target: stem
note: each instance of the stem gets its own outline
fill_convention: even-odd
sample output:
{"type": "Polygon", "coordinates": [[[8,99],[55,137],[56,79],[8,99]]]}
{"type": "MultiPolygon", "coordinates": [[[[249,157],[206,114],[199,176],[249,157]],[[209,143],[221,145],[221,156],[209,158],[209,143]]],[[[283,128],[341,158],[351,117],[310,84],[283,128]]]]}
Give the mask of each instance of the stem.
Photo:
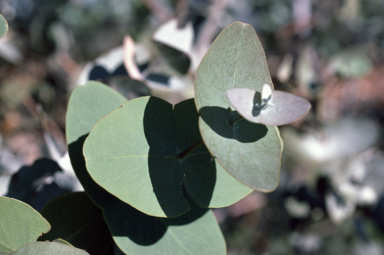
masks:
{"type": "Polygon", "coordinates": [[[199,147],[203,144],[203,140],[199,140],[199,141],[195,143],[185,150],[183,152],[179,153],[177,157],[180,159],[184,159],[186,156],[199,147]]]}
{"type": "Polygon", "coordinates": [[[232,125],[236,122],[244,118],[240,115],[236,118],[234,119],[229,119],[228,122],[231,126],[232,125]]]}

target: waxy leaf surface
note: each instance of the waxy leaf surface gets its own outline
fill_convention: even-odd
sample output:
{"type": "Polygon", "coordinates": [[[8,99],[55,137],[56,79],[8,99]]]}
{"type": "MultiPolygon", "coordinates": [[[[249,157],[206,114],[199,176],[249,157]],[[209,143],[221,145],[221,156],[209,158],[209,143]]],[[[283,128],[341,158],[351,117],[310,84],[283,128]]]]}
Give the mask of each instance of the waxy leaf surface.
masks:
{"type": "Polygon", "coordinates": [[[0,197],[0,252],[4,252],[8,253],[13,252],[20,248],[23,245],[36,241],[39,236],[49,231],[50,227],[49,223],[35,210],[32,207],[25,203],[15,199],[6,197],[0,197]]]}
{"type": "MultiPolygon", "coordinates": [[[[76,89],[71,96],[68,107],[66,131],[67,131],[67,141],[71,141],[69,145],[69,153],[73,167],[85,191],[95,203],[103,210],[103,214],[116,244],[127,254],[190,254],[194,252],[201,254],[225,254],[225,242],[212,212],[194,205],[193,201],[187,201],[191,206],[191,210],[179,217],[171,219],[152,217],[137,210],[109,193],[92,179],[86,169],[82,149],[86,137],[93,126],[83,125],[78,129],[78,120],[92,113],[93,118],[91,120],[95,123],[110,111],[117,107],[101,99],[104,97],[108,98],[112,97],[112,101],[115,105],[119,103],[119,98],[113,90],[98,83],[91,82],[84,86],[76,89]],[[80,102],[89,102],[84,104],[79,107],[80,102]]],[[[216,176],[222,176],[219,172],[216,176]]],[[[222,170],[225,176],[226,171],[222,170]]]]}
{"type": "Polygon", "coordinates": [[[240,22],[235,22],[221,32],[212,45],[203,59],[198,69],[195,83],[196,105],[200,114],[199,125],[204,142],[211,153],[226,170],[238,180],[250,187],[265,192],[272,191],[277,185],[279,180],[280,164],[282,145],[278,130],[276,127],[262,125],[249,122],[244,119],[238,120],[240,116],[233,110],[226,96],[226,91],[231,88],[249,88],[254,90],[261,91],[264,84],[272,84],[266,61],[265,54],[254,30],[251,26],[240,22]]]}

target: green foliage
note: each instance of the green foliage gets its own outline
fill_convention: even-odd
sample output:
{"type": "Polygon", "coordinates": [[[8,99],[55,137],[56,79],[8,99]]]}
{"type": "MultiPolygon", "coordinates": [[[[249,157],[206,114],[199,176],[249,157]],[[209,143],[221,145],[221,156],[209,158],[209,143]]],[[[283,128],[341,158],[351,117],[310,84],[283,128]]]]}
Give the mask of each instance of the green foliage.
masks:
{"type": "Polygon", "coordinates": [[[50,224],[36,211],[30,206],[22,202],[12,198],[4,197],[0,197],[0,216],[1,214],[0,223],[0,252],[13,252],[24,245],[36,241],[41,234],[50,231],[50,224]]]}
{"type": "MultiPolygon", "coordinates": [[[[113,109],[114,105],[98,103],[95,99],[99,95],[103,95],[103,98],[112,98],[112,102],[118,104],[121,99],[116,92],[99,83],[89,82],[84,86],[78,87],[73,93],[70,99],[67,116],[67,140],[69,144],[69,152],[73,166],[80,181],[83,185],[86,192],[97,205],[103,209],[103,214],[116,244],[125,252],[136,254],[158,254],[158,250],[166,251],[172,248],[177,253],[182,253],[184,247],[191,247],[184,252],[187,252],[194,247],[200,247],[202,255],[206,251],[214,251],[215,254],[225,254],[225,244],[217,224],[211,212],[196,206],[192,200],[187,201],[191,208],[187,213],[174,219],[163,219],[149,216],[140,212],[109,193],[95,182],[93,180],[85,167],[85,163],[81,149],[85,139],[91,128],[89,125],[83,125],[80,129],[78,128],[79,120],[85,119],[87,114],[94,111],[93,118],[94,123],[97,123],[97,118],[101,119],[103,114],[113,109]],[[214,244],[207,249],[206,244],[206,240],[214,240],[214,244]],[[82,108],[77,108],[79,102],[85,102],[82,108]],[[185,225],[182,229],[179,225],[185,225]],[[206,231],[209,226],[210,231],[206,231]]],[[[145,97],[127,102],[139,102],[149,97],[145,97]]]]}
{"type": "Polygon", "coordinates": [[[185,252],[221,254],[225,252],[225,245],[216,222],[210,211],[199,207],[221,207],[230,205],[249,194],[252,190],[234,179],[231,174],[249,186],[265,191],[270,191],[277,185],[280,165],[281,145],[277,128],[251,123],[243,119],[233,125],[228,124],[235,116],[225,95],[226,89],[234,87],[247,87],[260,90],[264,83],[271,83],[263,51],[254,31],[250,26],[240,23],[234,23],[219,36],[200,65],[196,82],[196,103],[199,114],[193,100],[187,100],[175,105],[154,97],[143,97],[125,102],[123,98],[99,83],[90,82],[74,91],[69,102],[67,117],[67,139],[71,160],[77,175],[88,195],[100,207],[116,244],[126,253],[152,254],[171,249],[178,254],[185,252]],[[177,217],[170,220],[157,217],[177,217]]]}
{"type": "Polygon", "coordinates": [[[76,174],[86,193],[74,193],[57,198],[47,204],[42,213],[52,225],[52,230],[39,240],[60,240],[61,243],[36,242],[37,236],[21,242],[8,251],[14,251],[22,245],[29,243],[27,248],[22,247],[20,253],[26,249],[42,254],[49,251],[55,254],[66,251],[71,254],[77,254],[73,247],[63,244],[67,242],[92,253],[106,254],[113,241],[126,254],[225,254],[226,248],[223,236],[210,208],[224,207],[233,204],[246,196],[254,189],[267,192],[272,190],[278,185],[282,144],[277,127],[248,122],[232,109],[225,93],[230,88],[248,88],[260,92],[264,83],[272,85],[263,50],[255,32],[251,26],[237,22],[224,30],[217,38],[204,58],[198,70],[195,87],[196,97],[174,105],[155,97],[141,97],[128,101],[120,94],[98,82],[90,82],[75,89],[69,100],[66,121],[66,135],[70,159],[76,174]]]}

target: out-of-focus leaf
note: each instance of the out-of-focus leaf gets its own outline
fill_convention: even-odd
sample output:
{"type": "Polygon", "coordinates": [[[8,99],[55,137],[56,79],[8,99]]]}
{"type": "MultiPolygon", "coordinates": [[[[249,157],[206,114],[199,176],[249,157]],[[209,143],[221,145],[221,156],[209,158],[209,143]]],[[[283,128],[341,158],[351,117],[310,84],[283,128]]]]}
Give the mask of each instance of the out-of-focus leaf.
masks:
{"type": "Polygon", "coordinates": [[[16,45],[13,40],[5,40],[0,43],[0,57],[5,60],[15,65],[21,64],[24,58],[24,57],[21,51],[16,45]]]}
{"type": "Polygon", "coordinates": [[[193,27],[191,22],[187,23],[183,28],[178,28],[178,23],[177,19],[173,19],[161,25],[159,29],[153,34],[153,39],[158,42],[166,45],[186,54],[189,55],[191,52],[194,35],[193,27]]]}
{"type": "Polygon", "coordinates": [[[308,92],[310,92],[306,94],[311,94],[313,91],[312,85],[316,83],[318,78],[316,73],[315,70],[315,59],[316,53],[314,49],[310,46],[307,46],[301,51],[295,67],[294,74],[294,76],[299,87],[304,91],[308,92]]]}
{"type": "Polygon", "coordinates": [[[192,48],[193,39],[194,35],[192,23],[190,22],[186,24],[183,28],[178,28],[178,24],[177,19],[173,19],[162,25],[154,34],[153,38],[157,43],[158,48],[161,55],[170,66],[181,74],[186,74],[189,69],[191,63],[190,56],[192,48]]]}
{"type": "Polygon", "coordinates": [[[5,104],[9,108],[15,108],[19,106],[25,99],[29,97],[31,93],[36,89],[37,83],[32,77],[19,76],[19,77],[14,78],[4,81],[0,95],[1,99],[5,104]]]}
{"type": "Polygon", "coordinates": [[[372,65],[371,61],[367,55],[366,48],[362,47],[354,48],[344,50],[340,52],[333,57],[332,58],[329,63],[329,69],[335,73],[347,78],[356,78],[364,75],[368,73],[372,69],[372,65]]]}
{"type": "Polygon", "coordinates": [[[318,131],[321,135],[318,135],[317,132],[309,133],[302,135],[297,133],[292,130],[287,129],[283,132],[282,136],[285,142],[288,153],[299,158],[302,162],[321,165],[337,160],[352,156],[367,149],[377,141],[379,134],[379,130],[377,124],[371,120],[366,118],[346,118],[329,124],[322,129],[318,131]]]}
{"type": "Polygon", "coordinates": [[[108,80],[108,84],[109,86],[117,91],[129,100],[139,97],[143,96],[147,96],[151,94],[151,92],[147,85],[140,81],[131,79],[126,77],[113,77],[108,80]]]}
{"type": "Polygon", "coordinates": [[[282,83],[283,83],[287,82],[292,75],[293,69],[293,63],[294,59],[292,55],[290,54],[286,54],[280,64],[276,73],[276,78],[282,83]]]}
{"type": "Polygon", "coordinates": [[[7,33],[8,29],[8,24],[6,20],[3,16],[3,15],[0,14],[0,38],[4,36],[7,33]]]}
{"type": "Polygon", "coordinates": [[[161,44],[157,44],[158,49],[164,62],[171,67],[170,71],[175,72],[176,70],[178,75],[186,75],[189,69],[191,62],[190,57],[186,54],[173,48],[166,45],[161,44]]]}
{"type": "Polygon", "coordinates": [[[92,62],[88,63],[83,69],[78,79],[77,83],[82,85],[83,84],[90,80],[101,80],[106,79],[113,76],[122,75],[129,76],[124,66],[123,58],[124,54],[123,47],[118,47],[113,49],[102,55],[92,62]]]}

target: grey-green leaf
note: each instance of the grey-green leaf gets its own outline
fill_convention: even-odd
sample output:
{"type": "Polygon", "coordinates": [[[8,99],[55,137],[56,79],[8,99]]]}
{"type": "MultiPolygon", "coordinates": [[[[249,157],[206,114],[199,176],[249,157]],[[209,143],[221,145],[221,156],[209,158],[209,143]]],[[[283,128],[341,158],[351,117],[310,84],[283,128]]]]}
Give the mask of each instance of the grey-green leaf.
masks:
{"type": "Polygon", "coordinates": [[[67,254],[76,255],[88,255],[90,254],[82,250],[69,245],[64,244],[57,242],[34,242],[23,246],[13,253],[11,254],[14,255],[53,255],[51,254],[58,255],[69,255],[67,254]]]}
{"type": "Polygon", "coordinates": [[[92,81],[88,81],[85,85],[77,87],[72,94],[69,101],[69,105],[66,117],[66,126],[70,129],[66,134],[68,146],[80,137],[89,133],[93,126],[103,117],[111,111],[122,104],[127,101],[125,97],[101,83],[92,81]]]}
{"type": "Polygon", "coordinates": [[[232,108],[226,96],[226,91],[231,88],[248,88],[257,91],[261,91],[264,84],[272,84],[266,61],[265,55],[260,42],[254,30],[250,25],[239,22],[235,22],[221,32],[212,45],[203,59],[198,69],[195,85],[196,96],[195,101],[200,114],[199,125],[204,142],[211,153],[226,170],[238,180],[250,187],[265,192],[272,191],[277,185],[279,180],[280,164],[282,145],[277,128],[249,122],[243,119],[236,121],[240,116],[232,108]]]}
{"type": "Polygon", "coordinates": [[[144,254],[148,255],[167,254],[189,255],[194,254],[208,255],[213,254],[222,255],[226,254],[226,248],[225,241],[215,218],[213,214],[210,210],[198,207],[191,198],[186,197],[191,208],[186,214],[175,218],[161,218],[148,216],[134,209],[126,204],[111,203],[111,207],[105,208],[105,216],[109,225],[116,244],[127,254],[144,254]],[[120,221],[115,220],[120,218],[120,221]]]}
{"type": "Polygon", "coordinates": [[[35,241],[43,233],[50,231],[50,225],[39,213],[30,206],[16,199],[5,197],[0,197],[0,252],[12,252],[24,245],[35,241]]]}
{"type": "MultiPolygon", "coordinates": [[[[110,97],[116,93],[113,90],[101,84],[106,89],[100,90],[99,86],[93,86],[89,84],[84,88],[75,90],[72,95],[68,106],[67,123],[66,128],[68,140],[72,141],[69,145],[69,154],[76,173],[86,192],[90,197],[99,207],[103,209],[103,214],[114,239],[115,243],[118,243],[120,248],[127,254],[157,254],[161,251],[166,254],[187,254],[192,252],[191,246],[197,254],[225,254],[225,242],[215,219],[210,212],[205,209],[196,207],[191,200],[188,205],[192,205],[192,209],[182,216],[172,219],[166,219],[149,216],[135,209],[109,193],[95,182],[90,176],[85,167],[85,163],[82,152],[82,149],[85,138],[92,128],[90,125],[82,125],[80,129],[76,126],[80,124],[77,120],[92,113],[94,124],[110,111],[117,107],[113,105],[119,103],[118,98],[115,97],[112,104],[109,101],[103,104],[96,101],[93,103],[80,105],[76,100],[87,102],[96,97],[95,93],[101,93],[105,97],[110,97]],[[184,232],[184,224],[188,228],[188,232],[184,232]],[[203,216],[203,220],[198,219],[203,216]],[[206,225],[206,229],[201,227],[206,225]],[[181,239],[185,241],[180,242],[181,239]]],[[[227,197],[232,197],[235,195],[231,194],[227,197]]],[[[218,172],[217,176],[223,175],[218,172]]],[[[229,181],[228,185],[233,185],[229,181]]],[[[221,194],[225,196],[226,192],[221,194]]],[[[224,175],[227,174],[224,170],[224,175]]]]}

